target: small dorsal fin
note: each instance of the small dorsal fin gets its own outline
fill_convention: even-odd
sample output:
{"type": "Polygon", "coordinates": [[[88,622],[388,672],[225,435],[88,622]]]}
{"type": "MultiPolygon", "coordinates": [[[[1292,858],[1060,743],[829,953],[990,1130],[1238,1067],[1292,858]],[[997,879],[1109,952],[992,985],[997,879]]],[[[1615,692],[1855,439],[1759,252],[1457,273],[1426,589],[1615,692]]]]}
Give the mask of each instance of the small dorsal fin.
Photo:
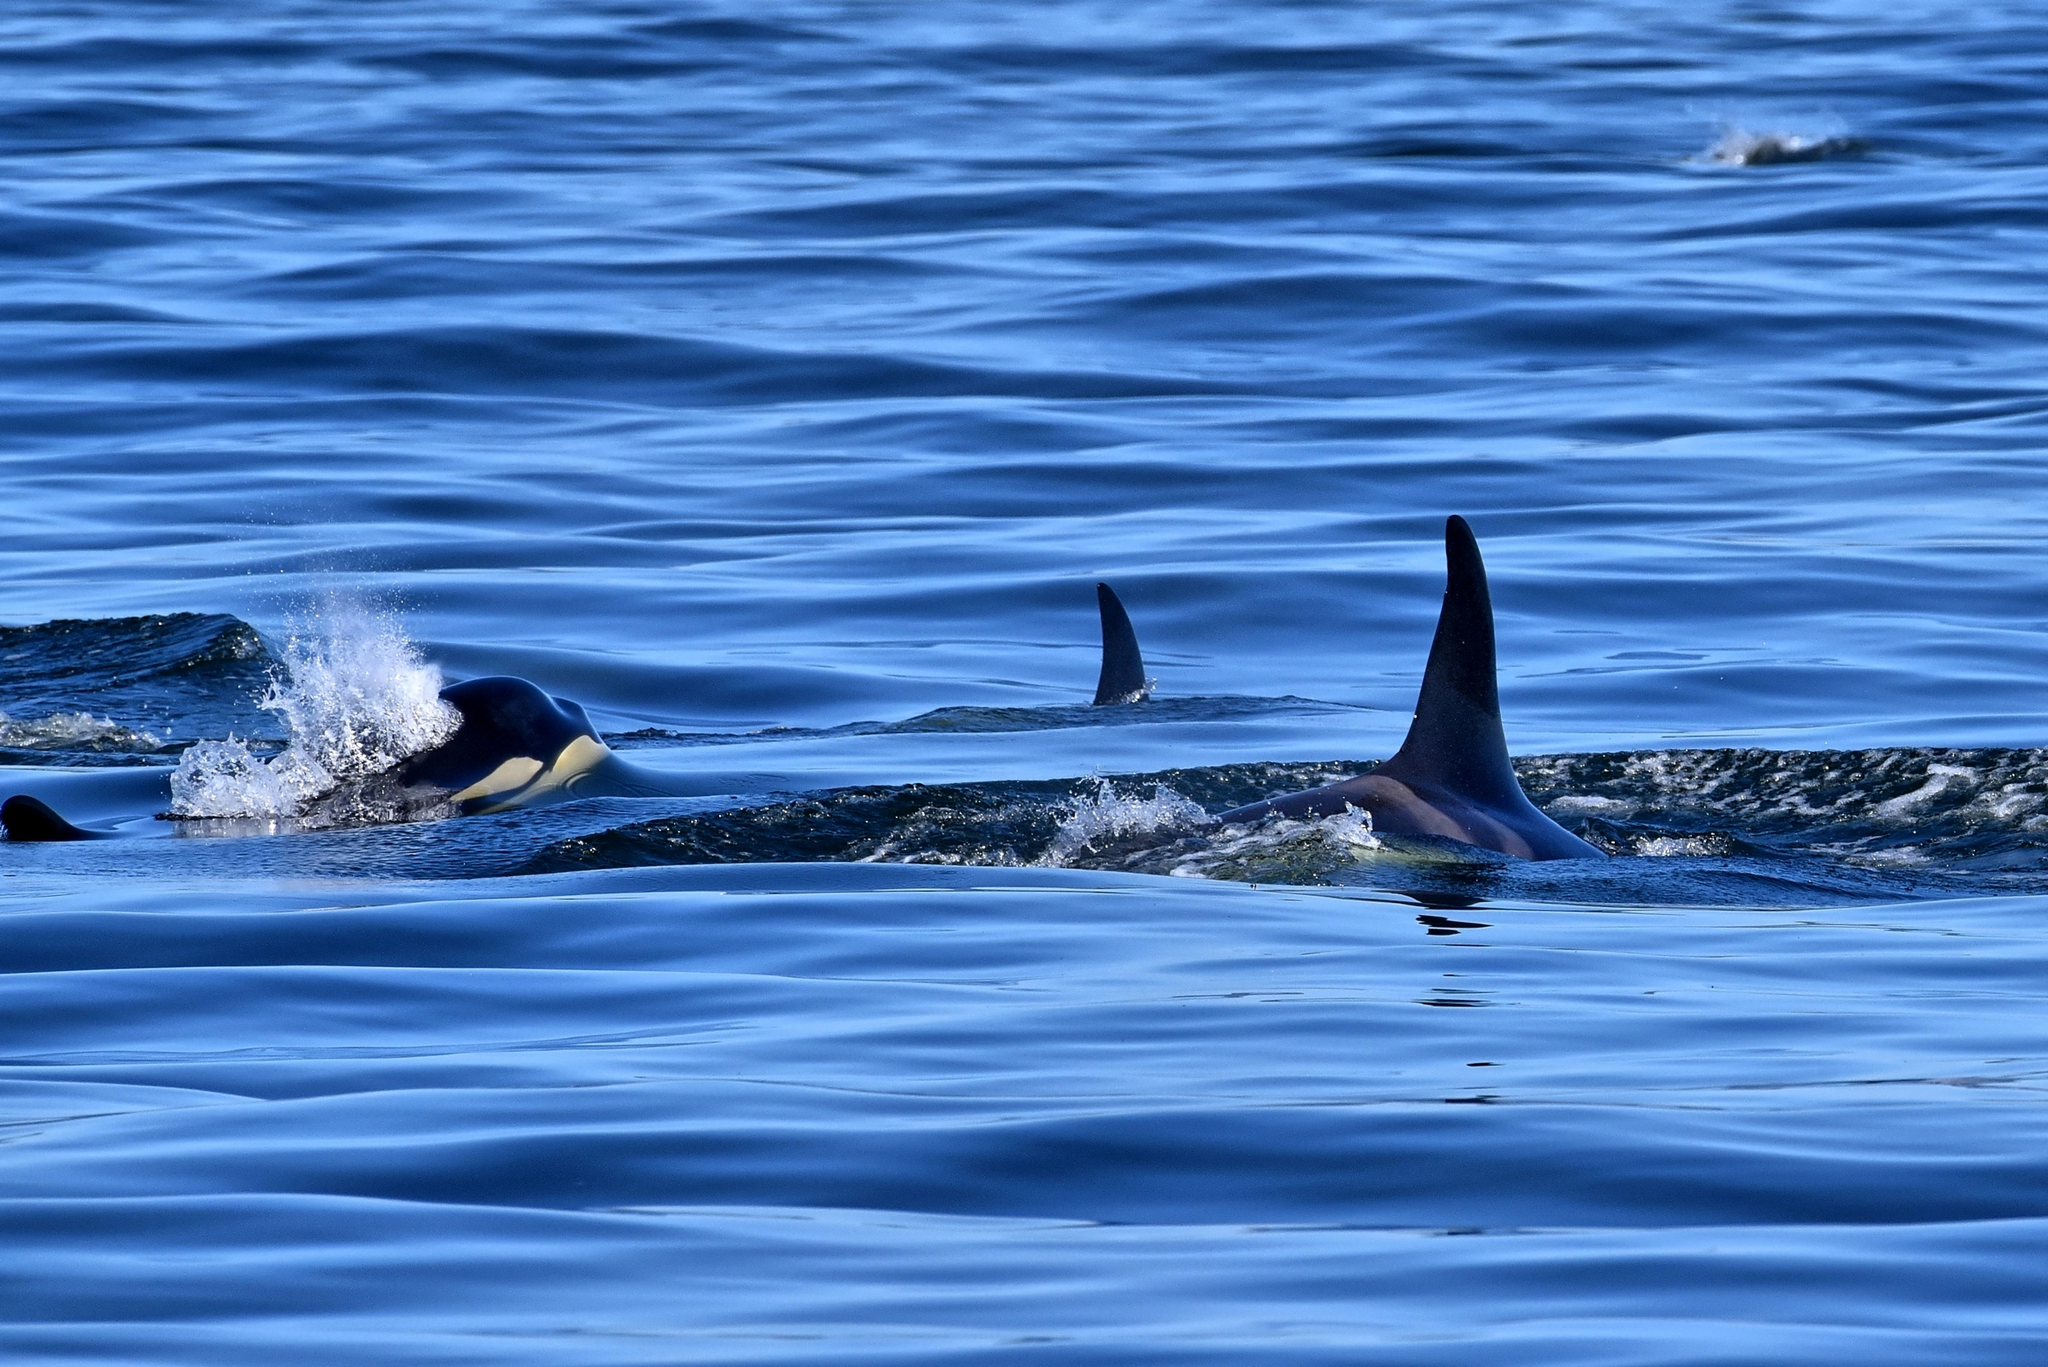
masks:
{"type": "Polygon", "coordinates": [[[1447,586],[1411,728],[1399,751],[1378,772],[1405,781],[1418,782],[1489,803],[1519,806],[1526,803],[1509,760],[1499,709],[1493,617],[1484,566],[1473,533],[1463,518],[1453,515],[1446,523],[1447,586]]]}
{"type": "Polygon", "coordinates": [[[68,822],[46,803],[28,795],[16,795],[0,804],[0,822],[9,840],[35,842],[72,841],[98,838],[103,833],[84,830],[68,822]]]}
{"type": "Polygon", "coordinates": [[[1101,669],[1093,705],[1099,706],[1139,701],[1145,695],[1147,684],[1144,666],[1134,631],[1124,607],[1108,584],[1097,583],[1097,591],[1101,617],[1103,644],[1101,669]]]}

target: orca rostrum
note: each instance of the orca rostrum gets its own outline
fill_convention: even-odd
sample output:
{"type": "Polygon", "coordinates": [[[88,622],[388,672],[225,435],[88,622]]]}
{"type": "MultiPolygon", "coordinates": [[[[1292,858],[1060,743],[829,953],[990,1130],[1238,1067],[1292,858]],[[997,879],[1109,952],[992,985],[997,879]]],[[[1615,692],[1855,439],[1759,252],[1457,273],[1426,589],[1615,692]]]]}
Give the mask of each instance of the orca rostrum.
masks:
{"type": "Polygon", "coordinates": [[[1485,571],[1475,537],[1463,518],[1451,515],[1446,524],[1447,585],[1412,724],[1399,751],[1365,775],[1309,791],[1269,799],[1222,813],[1218,821],[1242,826],[1273,814],[1302,820],[1361,810],[1370,814],[1375,833],[1446,839],[1514,856],[1539,860],[1606,857],[1602,851],[1564,829],[1532,804],[1519,785],[1510,762],[1499,708],[1493,616],[1485,571]]]}
{"type": "Polygon", "coordinates": [[[1102,629],[1102,659],[1097,689],[1092,705],[1100,706],[1141,702],[1149,696],[1150,688],[1135,633],[1127,613],[1116,594],[1108,584],[1099,582],[1096,586],[1102,629]]]}

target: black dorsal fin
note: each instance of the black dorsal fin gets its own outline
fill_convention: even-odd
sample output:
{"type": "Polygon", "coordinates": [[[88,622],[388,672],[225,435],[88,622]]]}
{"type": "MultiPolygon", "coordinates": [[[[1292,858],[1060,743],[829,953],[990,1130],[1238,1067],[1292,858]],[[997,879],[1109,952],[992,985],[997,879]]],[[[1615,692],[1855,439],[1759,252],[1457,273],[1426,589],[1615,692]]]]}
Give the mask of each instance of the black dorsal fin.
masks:
{"type": "Polygon", "coordinates": [[[1378,771],[1404,781],[1419,782],[1491,804],[1517,806],[1526,803],[1509,760],[1498,702],[1493,615],[1484,567],[1473,533],[1462,517],[1450,516],[1446,525],[1447,586],[1412,725],[1400,750],[1378,771]]]}
{"type": "Polygon", "coordinates": [[[1101,617],[1103,645],[1101,669],[1093,704],[1097,706],[1138,701],[1145,695],[1147,684],[1144,666],[1135,634],[1127,613],[1114,591],[1105,582],[1096,585],[1101,617]]]}
{"type": "Polygon", "coordinates": [[[93,839],[102,834],[81,829],[68,822],[47,804],[31,796],[17,795],[0,804],[0,825],[4,825],[8,839],[16,841],[48,842],[93,839]]]}

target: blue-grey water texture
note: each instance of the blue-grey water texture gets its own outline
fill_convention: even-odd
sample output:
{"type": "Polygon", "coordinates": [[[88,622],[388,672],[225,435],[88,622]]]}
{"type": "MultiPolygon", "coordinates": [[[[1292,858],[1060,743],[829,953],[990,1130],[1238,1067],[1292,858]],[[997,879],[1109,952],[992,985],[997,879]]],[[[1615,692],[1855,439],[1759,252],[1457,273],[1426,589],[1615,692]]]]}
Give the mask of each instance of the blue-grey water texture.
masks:
{"type": "Polygon", "coordinates": [[[513,672],[584,703],[621,753],[697,796],[598,800],[466,820],[302,829],[131,821],[161,838],[0,847],[0,1344],[8,1360],[101,1363],[2037,1363],[2048,1359],[2048,749],[2048,8],[1829,0],[1644,3],[583,3],[22,3],[0,15],[0,780],[91,821],[130,806],[197,739],[284,740],[259,698],[293,629],[357,613],[401,626],[448,678],[513,672]],[[1312,831],[1230,846],[1185,816],[1352,772],[1400,742],[1438,607],[1445,515],[1470,518],[1491,569],[1508,737],[1531,796],[1613,859],[1536,866],[1312,831]],[[1096,579],[1121,590],[1159,684],[1150,704],[1094,711],[1096,579]]]}

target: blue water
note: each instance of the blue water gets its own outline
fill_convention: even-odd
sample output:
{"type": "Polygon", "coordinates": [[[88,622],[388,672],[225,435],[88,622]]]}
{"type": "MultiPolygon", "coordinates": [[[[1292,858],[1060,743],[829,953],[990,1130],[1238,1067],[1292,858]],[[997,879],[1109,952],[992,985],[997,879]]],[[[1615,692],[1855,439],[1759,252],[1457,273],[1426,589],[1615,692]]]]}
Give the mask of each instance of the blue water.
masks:
{"type": "Polygon", "coordinates": [[[134,822],[168,838],[0,848],[0,1348],[17,1359],[118,1363],[1077,1361],[1491,1363],[2040,1362],[2048,1340],[2048,735],[2048,284],[2048,10],[1889,3],[984,5],[30,4],[0,14],[0,777],[88,821],[132,814],[195,740],[285,741],[260,699],[289,639],[358,613],[399,625],[448,678],[516,672],[583,703],[621,752],[697,794],[365,828],[134,822]],[[1090,816],[1175,800],[1216,809],[1383,758],[1405,730],[1439,598],[1446,514],[1470,518],[1493,576],[1507,733],[1532,796],[1615,859],[1543,866],[1349,845],[1333,831],[1246,853],[1154,827],[1077,841],[1090,816]],[[1122,592],[1159,685],[1153,703],[1096,714],[1094,581],[1122,592]]]}

